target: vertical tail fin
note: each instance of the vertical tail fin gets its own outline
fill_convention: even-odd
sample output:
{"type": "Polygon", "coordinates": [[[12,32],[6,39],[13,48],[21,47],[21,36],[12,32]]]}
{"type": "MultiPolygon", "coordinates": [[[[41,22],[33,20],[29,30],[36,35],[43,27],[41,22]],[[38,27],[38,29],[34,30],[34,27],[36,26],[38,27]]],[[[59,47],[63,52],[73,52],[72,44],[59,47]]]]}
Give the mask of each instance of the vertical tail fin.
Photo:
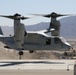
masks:
{"type": "Polygon", "coordinates": [[[1,27],[0,28],[0,35],[4,35],[3,34],[1,27]]]}

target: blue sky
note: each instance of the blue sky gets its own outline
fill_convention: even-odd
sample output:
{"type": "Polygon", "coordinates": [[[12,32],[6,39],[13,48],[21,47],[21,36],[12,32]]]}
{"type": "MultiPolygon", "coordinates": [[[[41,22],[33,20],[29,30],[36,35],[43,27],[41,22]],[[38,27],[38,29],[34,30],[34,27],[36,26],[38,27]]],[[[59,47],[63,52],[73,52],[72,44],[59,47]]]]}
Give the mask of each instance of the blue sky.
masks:
{"type": "MultiPolygon", "coordinates": [[[[52,12],[60,13],[65,14],[69,14],[67,13],[72,14],[76,14],[76,0],[0,0],[0,14],[3,15],[12,15],[16,13],[22,14],[23,16],[27,16],[29,14],[48,14],[52,12]]],[[[48,22],[51,20],[43,17],[35,17],[28,20],[24,21],[21,22],[24,23],[26,25],[30,25],[35,24],[41,22],[48,22]]],[[[8,19],[4,18],[0,18],[0,25],[2,26],[6,26],[4,25],[9,26],[13,26],[13,20],[8,19]]]]}

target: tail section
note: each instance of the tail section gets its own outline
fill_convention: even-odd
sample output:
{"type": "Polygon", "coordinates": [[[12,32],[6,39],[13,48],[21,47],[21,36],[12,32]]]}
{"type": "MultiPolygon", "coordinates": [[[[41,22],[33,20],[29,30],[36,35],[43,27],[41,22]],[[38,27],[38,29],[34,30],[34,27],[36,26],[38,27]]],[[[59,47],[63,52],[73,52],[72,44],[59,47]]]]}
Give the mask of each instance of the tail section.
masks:
{"type": "Polygon", "coordinates": [[[3,34],[1,27],[0,28],[0,35],[4,35],[3,34]]]}

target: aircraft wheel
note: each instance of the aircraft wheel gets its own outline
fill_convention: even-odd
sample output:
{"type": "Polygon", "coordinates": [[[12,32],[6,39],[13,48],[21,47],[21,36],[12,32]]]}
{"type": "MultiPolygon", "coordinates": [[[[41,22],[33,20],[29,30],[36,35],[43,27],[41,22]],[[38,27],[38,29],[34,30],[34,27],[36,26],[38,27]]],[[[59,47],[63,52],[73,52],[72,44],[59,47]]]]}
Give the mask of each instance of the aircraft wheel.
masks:
{"type": "Polygon", "coordinates": [[[18,55],[19,53],[19,59],[21,59],[21,55],[23,55],[23,51],[19,51],[18,55]]]}
{"type": "Polygon", "coordinates": [[[64,52],[64,56],[67,56],[69,54],[66,52],[64,52]]]}
{"type": "Polygon", "coordinates": [[[23,55],[23,51],[19,51],[19,55],[23,55]]]}
{"type": "Polygon", "coordinates": [[[31,50],[30,49],[29,53],[33,53],[35,51],[31,50]]]}

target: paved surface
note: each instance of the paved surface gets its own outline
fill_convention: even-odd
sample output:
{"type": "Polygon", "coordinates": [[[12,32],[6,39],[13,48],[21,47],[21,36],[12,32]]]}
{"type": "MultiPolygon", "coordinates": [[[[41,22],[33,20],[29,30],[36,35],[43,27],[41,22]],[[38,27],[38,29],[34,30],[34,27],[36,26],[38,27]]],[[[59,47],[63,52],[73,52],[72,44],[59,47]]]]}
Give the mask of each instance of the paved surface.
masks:
{"type": "Polygon", "coordinates": [[[75,60],[0,60],[0,69],[21,69],[23,70],[27,69],[25,70],[32,69],[36,69],[34,70],[39,69],[47,69],[50,70],[48,69],[54,70],[58,70],[58,69],[62,70],[60,69],[64,70],[62,69],[66,70],[69,64],[69,69],[72,70],[73,70],[73,67],[75,63],[75,60]]]}
{"type": "Polygon", "coordinates": [[[73,75],[73,71],[60,70],[0,70],[0,75],[73,75]]]}
{"type": "Polygon", "coordinates": [[[0,75],[73,75],[73,73],[74,67],[73,69],[76,60],[0,60],[0,75]],[[66,70],[69,69],[69,71],[66,70]]]}

